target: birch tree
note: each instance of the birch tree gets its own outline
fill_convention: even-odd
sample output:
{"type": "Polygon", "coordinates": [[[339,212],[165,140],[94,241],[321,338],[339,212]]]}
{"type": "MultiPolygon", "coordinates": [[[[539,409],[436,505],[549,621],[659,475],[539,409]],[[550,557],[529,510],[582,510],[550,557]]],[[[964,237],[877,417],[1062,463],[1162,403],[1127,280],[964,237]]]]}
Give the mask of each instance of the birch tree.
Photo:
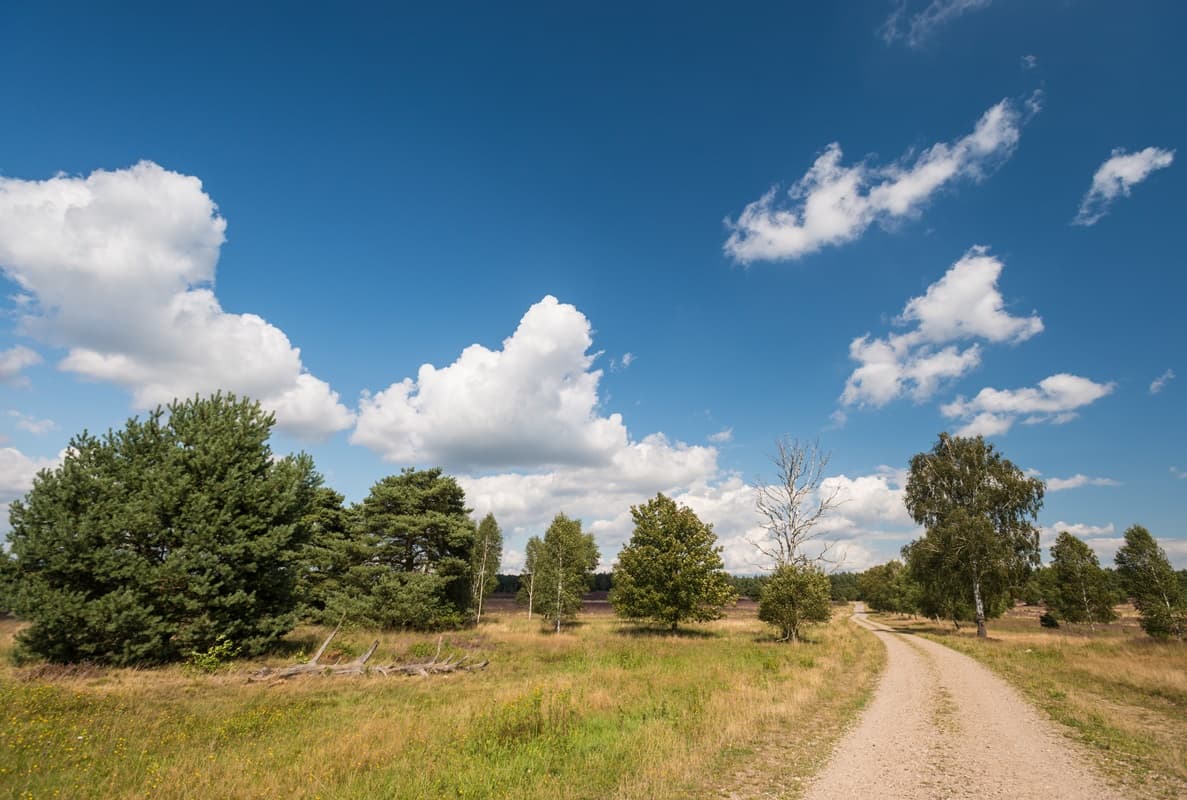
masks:
{"type": "Polygon", "coordinates": [[[820,538],[819,523],[840,504],[839,487],[825,485],[824,474],[830,455],[821,450],[818,443],[810,443],[783,436],[776,443],[776,453],[771,459],[775,467],[776,479],[771,484],[760,479],[756,485],[756,508],[763,521],[764,534],[751,542],[758,551],[777,567],[790,565],[807,566],[830,562],[828,555],[832,544],[820,538]]]}
{"type": "Polygon", "coordinates": [[[1171,636],[1183,639],[1187,630],[1187,597],[1164,551],[1147,529],[1136,524],[1124,532],[1125,543],[1115,555],[1115,564],[1125,586],[1141,616],[1141,625],[1148,634],[1156,638],[1167,638],[1171,636]]]}
{"type": "Polygon", "coordinates": [[[563,514],[558,514],[548,528],[539,548],[534,571],[535,587],[535,604],[540,613],[555,626],[555,632],[559,633],[564,622],[574,619],[581,608],[583,595],[588,590],[593,571],[597,566],[600,556],[592,535],[583,533],[580,521],[571,519],[563,514]]]}
{"type": "Polygon", "coordinates": [[[533,536],[526,542],[524,567],[521,573],[520,586],[516,599],[518,603],[527,605],[527,616],[530,621],[533,613],[537,571],[540,563],[540,554],[543,548],[543,543],[539,537],[533,536]]]}
{"type": "Polygon", "coordinates": [[[478,525],[474,547],[472,551],[472,576],[473,603],[475,614],[475,625],[480,623],[485,599],[494,591],[498,584],[497,574],[502,556],[503,541],[501,531],[493,514],[488,513],[478,525]]]}
{"type": "Polygon", "coordinates": [[[1116,618],[1108,582],[1108,577],[1100,566],[1096,555],[1086,543],[1065,530],[1060,533],[1051,549],[1052,561],[1050,569],[1056,589],[1045,599],[1047,607],[1058,619],[1073,623],[1087,623],[1094,632],[1096,623],[1109,622],[1116,618]]]}
{"type": "Polygon", "coordinates": [[[925,535],[909,546],[913,561],[911,569],[936,573],[941,584],[957,583],[971,599],[979,637],[987,637],[986,619],[989,614],[1000,615],[1014,588],[1020,586],[1029,569],[1038,565],[1040,554],[1038,532],[1033,522],[1043,502],[1044,482],[1027,476],[981,437],[955,437],[942,433],[931,451],[913,456],[906,488],[906,506],[915,522],[926,527],[925,535]]]}

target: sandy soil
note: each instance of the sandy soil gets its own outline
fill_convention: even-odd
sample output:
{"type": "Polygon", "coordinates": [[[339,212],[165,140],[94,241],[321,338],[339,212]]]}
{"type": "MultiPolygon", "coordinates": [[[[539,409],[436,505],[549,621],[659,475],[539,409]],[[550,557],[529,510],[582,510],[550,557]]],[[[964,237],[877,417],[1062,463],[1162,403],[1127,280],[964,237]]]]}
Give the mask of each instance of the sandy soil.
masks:
{"type": "Polygon", "coordinates": [[[877,798],[996,798],[1058,800],[1112,800],[1123,796],[1099,777],[1075,748],[1009,686],[972,659],[936,643],[906,634],[900,634],[868,620],[859,605],[854,621],[874,631],[889,651],[886,670],[871,702],[806,793],[810,800],[877,798]]]}

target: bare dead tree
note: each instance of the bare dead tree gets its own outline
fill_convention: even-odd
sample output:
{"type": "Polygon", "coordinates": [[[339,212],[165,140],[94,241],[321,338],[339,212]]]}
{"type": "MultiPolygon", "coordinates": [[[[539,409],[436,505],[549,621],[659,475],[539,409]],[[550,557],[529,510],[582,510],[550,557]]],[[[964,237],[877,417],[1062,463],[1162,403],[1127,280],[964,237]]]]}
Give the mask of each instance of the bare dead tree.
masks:
{"type": "Polygon", "coordinates": [[[435,655],[429,661],[401,664],[371,665],[367,663],[374,654],[379,644],[377,639],[364,654],[345,664],[321,664],[319,660],[338,631],[336,627],[321,645],[309,661],[276,670],[266,667],[249,676],[249,681],[278,681],[306,675],[340,676],[347,675],[376,675],[386,677],[392,675],[416,675],[423,676],[461,671],[481,670],[487,666],[488,661],[470,662],[468,657],[458,658],[454,657],[440,658],[444,638],[439,638],[435,655]]]}
{"type": "Polygon", "coordinates": [[[840,486],[822,487],[830,455],[820,449],[819,442],[807,442],[785,436],[776,441],[776,452],[771,459],[776,469],[776,482],[768,483],[760,479],[756,483],[756,508],[764,520],[765,535],[752,543],[758,551],[777,567],[816,564],[833,564],[836,560],[829,556],[834,543],[823,540],[817,527],[824,517],[844,501],[839,500],[840,486]]]}

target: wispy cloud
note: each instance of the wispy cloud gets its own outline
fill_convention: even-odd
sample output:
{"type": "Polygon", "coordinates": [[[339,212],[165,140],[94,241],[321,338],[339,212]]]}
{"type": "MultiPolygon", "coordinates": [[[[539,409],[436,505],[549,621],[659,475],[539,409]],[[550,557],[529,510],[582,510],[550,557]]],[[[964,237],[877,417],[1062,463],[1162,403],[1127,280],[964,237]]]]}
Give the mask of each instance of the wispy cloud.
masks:
{"type": "Polygon", "coordinates": [[[967,13],[988,7],[993,0],[934,0],[913,14],[909,12],[907,0],[902,0],[879,29],[883,39],[888,44],[902,41],[908,46],[914,48],[919,47],[930,38],[941,28],[967,13]]]}
{"type": "Polygon", "coordinates": [[[1021,57],[1021,65],[1024,70],[1034,70],[1038,65],[1038,58],[1034,55],[1029,54],[1021,57]]]}
{"type": "Polygon", "coordinates": [[[1095,172],[1090,188],[1082,200],[1079,210],[1072,224],[1090,227],[1107,214],[1114,200],[1121,196],[1129,196],[1132,187],[1142,182],[1153,172],[1171,166],[1175,151],[1152,147],[1148,147],[1140,151],[1128,154],[1121,148],[1114,149],[1111,156],[1095,172]]]}
{"type": "MultiPolygon", "coordinates": [[[[891,164],[878,166],[867,163],[843,164],[840,143],[831,143],[786,194],[790,202],[785,202],[776,186],[746,206],[737,220],[725,220],[730,233],[723,247],[727,255],[741,263],[797,259],[828,246],[854,241],[872,225],[913,217],[936,192],[962,179],[979,181],[995,166],[1011,155],[1019,139],[1024,115],[1011,100],[1003,100],[985,111],[970,134],[951,142],[939,142],[917,154],[910,151],[891,164]]],[[[1040,100],[1037,94],[1027,102],[1027,117],[1040,109],[1040,100]]]]}
{"type": "Polygon", "coordinates": [[[1046,487],[1048,492],[1055,492],[1088,486],[1114,487],[1122,484],[1113,478],[1091,477],[1081,474],[1076,474],[1068,478],[1051,478],[1046,480],[1046,487]]]}
{"type": "Polygon", "coordinates": [[[28,386],[28,378],[22,374],[24,369],[42,362],[41,356],[29,348],[18,345],[0,352],[0,383],[19,386],[28,386]]]}
{"type": "Polygon", "coordinates": [[[1149,387],[1150,394],[1157,394],[1161,392],[1171,380],[1175,379],[1175,374],[1172,369],[1168,368],[1165,372],[1153,381],[1149,387]]]}
{"type": "Polygon", "coordinates": [[[727,443],[733,440],[733,427],[728,427],[708,436],[708,441],[715,443],[727,443]]]}
{"type": "Polygon", "coordinates": [[[16,420],[16,427],[29,432],[35,435],[41,435],[57,428],[57,424],[53,420],[47,419],[41,419],[15,410],[11,410],[7,413],[16,420]]]}

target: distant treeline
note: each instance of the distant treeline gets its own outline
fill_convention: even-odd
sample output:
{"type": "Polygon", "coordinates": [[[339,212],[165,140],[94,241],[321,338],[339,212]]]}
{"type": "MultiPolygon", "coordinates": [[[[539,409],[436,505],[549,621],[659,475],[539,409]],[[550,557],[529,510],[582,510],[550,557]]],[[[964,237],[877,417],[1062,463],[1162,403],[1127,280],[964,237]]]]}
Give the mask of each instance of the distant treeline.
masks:
{"type": "MultiPolygon", "coordinates": [[[[850,572],[841,572],[828,575],[831,592],[831,600],[838,602],[846,602],[858,599],[858,573],[850,572]]],[[[729,581],[738,597],[758,601],[763,586],[769,579],[765,576],[745,576],[729,575],[729,581]]],[[[520,575],[506,574],[498,574],[495,593],[514,595],[520,591],[522,579],[520,575]]],[[[599,592],[609,592],[613,587],[613,575],[609,572],[598,572],[593,575],[590,586],[590,591],[599,592]]]]}

